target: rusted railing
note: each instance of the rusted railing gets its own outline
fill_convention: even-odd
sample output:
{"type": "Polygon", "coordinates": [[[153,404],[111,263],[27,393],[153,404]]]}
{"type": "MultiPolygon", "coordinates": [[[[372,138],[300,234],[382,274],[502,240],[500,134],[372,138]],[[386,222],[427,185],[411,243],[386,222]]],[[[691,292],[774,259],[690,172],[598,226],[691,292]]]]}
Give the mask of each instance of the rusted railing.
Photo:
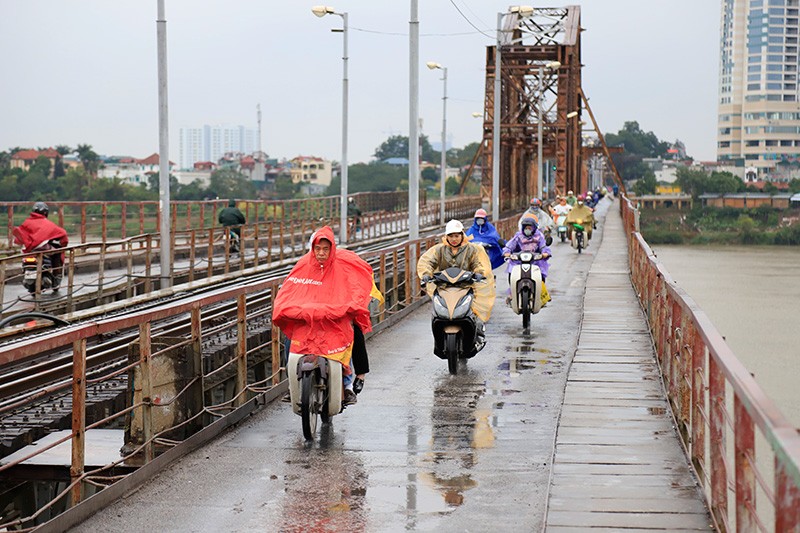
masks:
{"type": "MultiPolygon", "coordinates": [[[[126,202],[118,201],[102,202],[98,201],[70,202],[53,201],[48,203],[51,211],[50,219],[66,229],[73,243],[86,243],[92,241],[120,240],[132,235],[160,232],[159,201],[126,202]]],[[[237,205],[251,224],[262,221],[280,222],[285,224],[301,220],[338,220],[341,206],[340,197],[330,196],[292,200],[237,200],[237,205]]],[[[219,211],[227,206],[228,199],[199,201],[171,201],[172,228],[185,230],[218,226],[217,217],[219,211]]],[[[363,214],[378,211],[408,211],[408,193],[403,191],[381,192],[357,193],[350,195],[363,214]]],[[[32,202],[0,202],[0,213],[5,212],[6,231],[0,239],[0,247],[11,247],[13,243],[13,229],[27,219],[32,206],[32,202]]],[[[421,191],[420,204],[426,205],[425,191],[421,191]]]]}
{"type": "MultiPolygon", "coordinates": [[[[275,277],[186,299],[160,308],[74,326],[34,340],[23,341],[5,351],[4,357],[10,360],[20,360],[46,350],[69,349],[72,353],[72,377],[47,388],[48,394],[72,391],[72,434],[0,467],[0,474],[55,446],[71,441],[71,482],[56,498],[30,516],[1,520],[0,529],[30,527],[36,519],[59,502],[69,501],[70,507],[82,501],[86,488],[110,486],[123,477],[111,471],[118,465],[147,464],[161,451],[180,443],[171,435],[176,429],[205,424],[232,411],[249,399],[268,391],[281,381],[280,334],[271,321],[272,304],[283,279],[275,277]],[[157,397],[151,392],[153,365],[176,348],[185,347],[196,359],[194,368],[202,368],[202,343],[219,337],[237,339],[229,359],[189,380],[181,390],[171,397],[157,397]],[[92,429],[106,427],[133,411],[143,418],[141,425],[142,439],[123,457],[111,464],[91,470],[85,468],[85,433],[92,429]],[[124,409],[89,424],[86,417],[87,391],[125,373],[138,375],[137,389],[141,394],[132,398],[124,409]],[[233,381],[232,395],[219,402],[209,403],[213,395],[202,395],[202,409],[194,413],[187,413],[181,422],[156,432],[153,423],[157,411],[171,408],[196,385],[218,377],[228,371],[227,381],[233,381]],[[138,329],[138,358],[132,358],[113,367],[87,368],[87,339],[99,339],[99,347],[114,340],[109,334],[129,331],[138,329]],[[182,323],[191,323],[191,336],[167,349],[154,349],[156,344],[170,332],[156,329],[159,320],[183,318],[182,323]],[[252,359],[269,360],[268,375],[251,372],[252,359]],[[248,336],[260,332],[268,333],[268,339],[256,345],[248,341],[248,336]],[[221,319],[221,306],[231,318],[221,319]]],[[[385,322],[422,299],[415,259],[438,239],[431,238],[407,242],[400,245],[362,255],[373,267],[377,285],[385,295],[386,303],[373,310],[373,323],[385,322]]],[[[0,414],[20,405],[16,403],[0,409],[0,414]]]]}
{"type": "Polygon", "coordinates": [[[800,435],[737,358],[707,316],[687,293],[677,285],[638,232],[638,214],[627,198],[622,197],[621,210],[627,236],[632,281],[648,319],[665,386],[682,441],[700,482],[717,528],[724,531],[800,531],[800,435]]]}
{"type": "MultiPolygon", "coordinates": [[[[67,259],[62,286],[58,297],[41,298],[39,289],[29,296],[10,297],[6,290],[7,286],[21,285],[22,272],[21,268],[22,258],[26,255],[36,256],[41,266],[43,251],[0,257],[0,315],[16,312],[20,305],[30,300],[36,308],[64,307],[68,312],[78,309],[77,300],[90,298],[94,301],[100,301],[122,291],[129,297],[159,289],[160,233],[133,236],[123,239],[80,244],[63,249],[67,259]],[[96,269],[97,276],[87,278],[85,272],[96,269]]],[[[310,234],[323,224],[330,224],[338,234],[339,220],[297,218],[293,220],[277,220],[245,225],[240,228],[241,240],[239,244],[241,255],[231,253],[231,228],[213,227],[182,229],[173,221],[174,230],[169,244],[173,265],[173,283],[193,281],[238,269],[284,261],[298,257],[307,251],[310,234]]],[[[351,216],[348,243],[356,244],[408,231],[407,211],[372,211],[361,215],[358,227],[351,216]]],[[[446,215],[461,219],[471,216],[480,201],[478,197],[460,197],[446,201],[446,215]]],[[[438,225],[439,205],[431,203],[420,208],[420,226],[429,227],[438,225]]],[[[382,196],[374,196],[375,205],[382,196]]]]}

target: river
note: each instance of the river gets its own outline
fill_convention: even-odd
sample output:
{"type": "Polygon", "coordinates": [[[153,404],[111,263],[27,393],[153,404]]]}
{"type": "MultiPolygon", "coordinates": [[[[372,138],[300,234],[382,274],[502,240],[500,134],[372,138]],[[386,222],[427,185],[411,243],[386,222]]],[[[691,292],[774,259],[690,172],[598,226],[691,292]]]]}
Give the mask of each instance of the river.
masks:
{"type": "Polygon", "coordinates": [[[653,250],[679,285],[698,303],[724,337],[737,357],[754,376],[758,384],[795,426],[800,428],[800,329],[797,324],[800,313],[800,247],[758,246],[690,246],[654,245],[653,250]]]}

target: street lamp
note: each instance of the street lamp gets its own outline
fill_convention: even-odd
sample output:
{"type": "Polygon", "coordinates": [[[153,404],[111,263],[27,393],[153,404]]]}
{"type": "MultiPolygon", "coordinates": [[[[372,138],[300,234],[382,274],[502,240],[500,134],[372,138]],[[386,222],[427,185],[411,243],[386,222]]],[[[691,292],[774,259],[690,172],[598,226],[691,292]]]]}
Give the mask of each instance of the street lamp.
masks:
{"type": "Polygon", "coordinates": [[[330,30],[334,32],[341,32],[343,36],[343,57],[342,120],[342,153],[340,166],[341,186],[340,217],[340,235],[339,240],[341,245],[347,242],[347,222],[348,170],[347,154],[348,134],[348,43],[347,35],[348,25],[348,15],[346,12],[342,13],[337,13],[332,7],[321,5],[312,7],[311,11],[318,17],[323,17],[329,14],[342,17],[343,27],[341,30],[337,29],[330,30]]]}
{"type": "Polygon", "coordinates": [[[543,185],[543,128],[542,124],[544,116],[543,106],[544,100],[544,82],[543,84],[544,69],[553,70],[557,70],[561,67],[561,63],[557,61],[547,63],[545,66],[540,65],[538,70],[539,86],[538,116],[537,149],[538,164],[537,173],[537,196],[542,197],[543,185]]]}
{"type": "Polygon", "coordinates": [[[168,116],[168,87],[166,26],[165,5],[164,0],[157,0],[157,56],[158,90],[159,156],[159,196],[160,218],[160,280],[162,289],[172,287],[172,256],[169,244],[171,232],[170,200],[168,116]]]}
{"type": "Polygon", "coordinates": [[[472,115],[475,118],[479,118],[483,116],[483,113],[481,112],[473,112],[472,115]]]}
{"type": "Polygon", "coordinates": [[[447,68],[436,62],[430,61],[425,64],[432,70],[440,69],[443,73],[443,108],[442,133],[441,162],[441,180],[440,203],[440,224],[445,225],[445,193],[446,171],[446,114],[447,92],[447,68]]]}

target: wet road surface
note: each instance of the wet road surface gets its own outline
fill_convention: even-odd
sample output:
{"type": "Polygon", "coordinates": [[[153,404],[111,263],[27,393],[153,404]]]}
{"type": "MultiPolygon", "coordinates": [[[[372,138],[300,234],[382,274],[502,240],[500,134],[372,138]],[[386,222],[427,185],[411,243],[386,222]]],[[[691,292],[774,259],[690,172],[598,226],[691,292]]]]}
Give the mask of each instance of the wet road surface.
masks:
{"type": "Polygon", "coordinates": [[[541,530],[544,525],[556,430],[569,368],[576,347],[586,277],[603,231],[596,231],[590,248],[581,256],[567,244],[555,243],[548,287],[554,300],[532,319],[531,333],[521,331],[521,318],[503,304],[507,284],[504,269],[498,269],[497,302],[487,328],[487,347],[461,367],[457,376],[449,375],[446,362],[433,356],[428,304],[397,325],[367,340],[372,369],[358,403],[323,427],[316,442],[306,443],[301,435],[300,418],[292,413],[288,404],[274,403],[209,445],[183,458],[137,490],[79,526],[76,531],[212,531],[395,531],[399,530],[438,531],[541,530]]]}

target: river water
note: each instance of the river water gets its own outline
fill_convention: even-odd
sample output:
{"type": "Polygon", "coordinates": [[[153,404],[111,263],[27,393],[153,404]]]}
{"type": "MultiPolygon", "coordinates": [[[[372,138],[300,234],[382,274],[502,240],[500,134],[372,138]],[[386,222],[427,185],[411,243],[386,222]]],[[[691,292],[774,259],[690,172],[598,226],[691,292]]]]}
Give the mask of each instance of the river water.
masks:
{"type": "Polygon", "coordinates": [[[698,303],[724,337],[737,357],[754,376],[758,384],[795,426],[800,428],[800,286],[800,247],[761,246],[690,246],[654,245],[653,250],[679,285],[698,303]]]}

